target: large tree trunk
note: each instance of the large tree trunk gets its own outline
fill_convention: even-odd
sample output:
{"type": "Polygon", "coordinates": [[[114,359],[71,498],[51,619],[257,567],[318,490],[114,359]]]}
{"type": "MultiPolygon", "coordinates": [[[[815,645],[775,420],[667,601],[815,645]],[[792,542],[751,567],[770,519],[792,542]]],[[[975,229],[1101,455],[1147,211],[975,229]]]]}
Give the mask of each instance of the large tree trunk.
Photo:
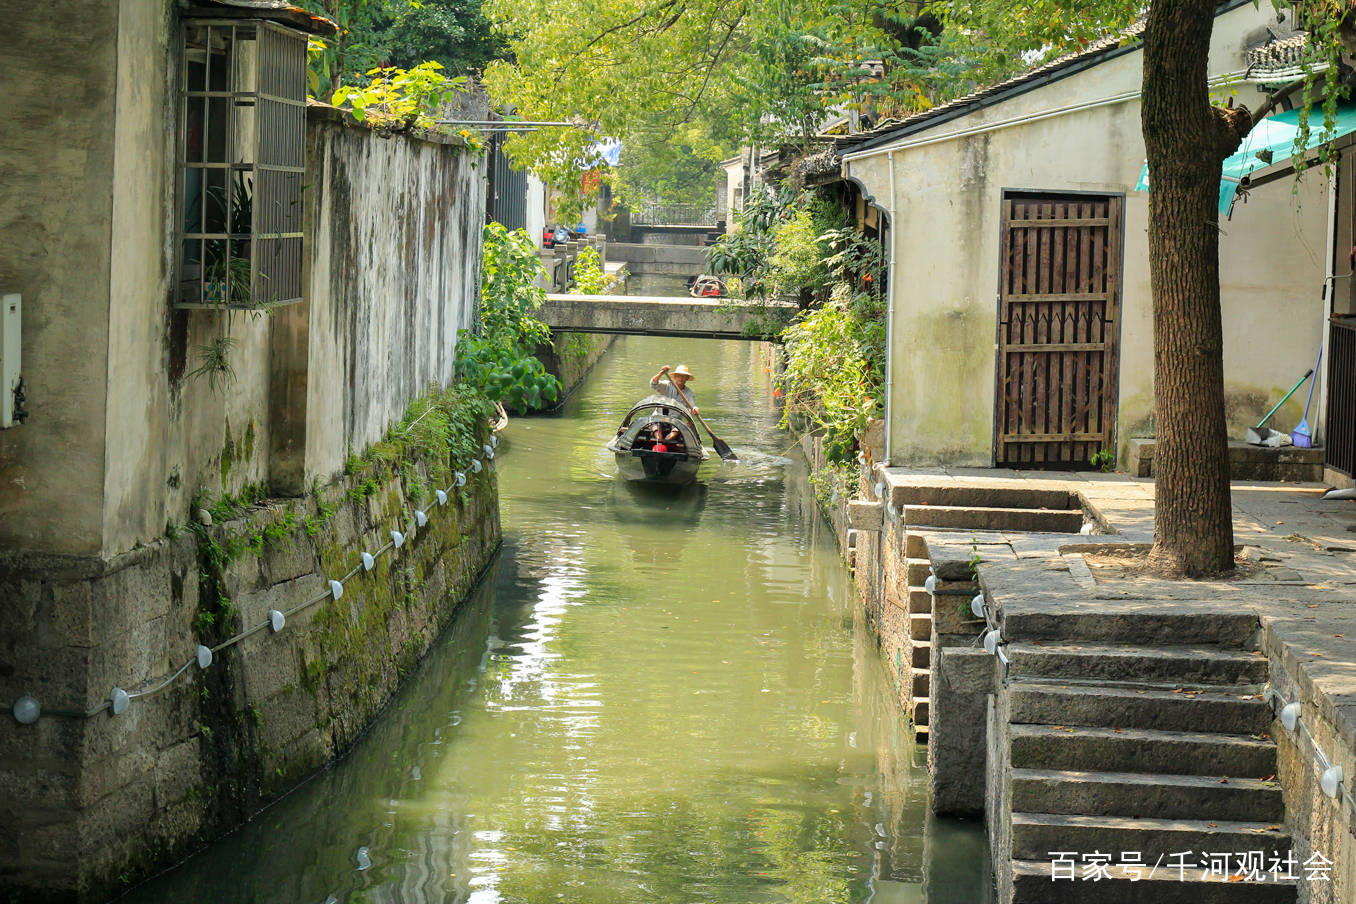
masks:
{"type": "Polygon", "coordinates": [[[1154,562],[1164,568],[1190,576],[1218,573],[1233,568],[1233,542],[1224,398],[1218,251],[1218,195],[1222,160],[1235,151],[1252,122],[1246,110],[1217,109],[1210,105],[1207,83],[1207,61],[1216,0],[1153,0],[1144,35],[1142,127],[1150,176],[1149,209],[1149,251],[1154,323],[1156,432],[1154,463],[1156,491],[1154,562]]]}

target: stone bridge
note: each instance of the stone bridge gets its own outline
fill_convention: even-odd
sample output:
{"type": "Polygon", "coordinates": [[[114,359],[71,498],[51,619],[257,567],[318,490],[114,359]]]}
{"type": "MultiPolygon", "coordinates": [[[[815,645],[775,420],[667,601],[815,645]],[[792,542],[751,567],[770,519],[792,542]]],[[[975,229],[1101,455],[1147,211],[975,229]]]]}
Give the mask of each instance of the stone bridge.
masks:
{"type": "Polygon", "coordinates": [[[546,303],[535,314],[555,332],[572,332],[755,340],[762,337],[744,335],[745,326],[772,313],[787,321],[796,312],[796,304],[789,302],[771,302],[765,305],[732,304],[725,300],[703,299],[688,297],[548,294],[546,303]]]}

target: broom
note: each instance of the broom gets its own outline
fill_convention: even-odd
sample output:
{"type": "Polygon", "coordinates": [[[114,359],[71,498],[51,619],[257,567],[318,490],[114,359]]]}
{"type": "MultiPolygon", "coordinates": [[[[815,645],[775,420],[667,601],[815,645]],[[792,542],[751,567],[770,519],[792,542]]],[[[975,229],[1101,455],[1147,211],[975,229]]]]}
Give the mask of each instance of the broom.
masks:
{"type": "Polygon", "coordinates": [[[1246,439],[1249,444],[1275,446],[1283,445],[1288,438],[1285,433],[1263,426],[1275,413],[1312,375],[1314,371],[1310,369],[1255,426],[1248,428],[1246,439]]]}
{"type": "MultiPolygon", "coordinates": [[[[1312,448],[1312,433],[1307,421],[1307,417],[1316,381],[1316,377],[1310,384],[1303,416],[1300,423],[1291,434],[1293,445],[1298,448],[1312,448]]],[[[1313,373],[1317,371],[1321,362],[1322,352],[1321,343],[1313,373]]]]}

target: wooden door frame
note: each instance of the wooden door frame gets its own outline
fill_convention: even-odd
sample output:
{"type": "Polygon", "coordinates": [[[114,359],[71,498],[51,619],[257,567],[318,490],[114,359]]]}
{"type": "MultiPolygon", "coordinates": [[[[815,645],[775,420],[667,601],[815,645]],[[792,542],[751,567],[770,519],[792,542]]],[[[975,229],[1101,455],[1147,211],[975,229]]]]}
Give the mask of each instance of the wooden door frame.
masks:
{"type": "Polygon", "coordinates": [[[1115,402],[1112,435],[1112,449],[1119,455],[1120,412],[1119,408],[1122,335],[1122,325],[1125,313],[1125,299],[1124,288],[1126,264],[1125,246],[1126,240],[1127,192],[1054,189],[1039,189],[1003,186],[998,189],[998,265],[995,277],[995,320],[993,340],[994,378],[991,396],[991,445],[990,466],[996,468],[1012,466],[998,463],[1000,424],[998,402],[1003,384],[1002,355],[1003,254],[1007,225],[1004,221],[1003,211],[1005,200],[1014,195],[1120,200],[1119,279],[1117,288],[1118,314],[1114,328],[1115,352],[1112,368],[1112,378],[1106,381],[1112,386],[1115,402]]]}

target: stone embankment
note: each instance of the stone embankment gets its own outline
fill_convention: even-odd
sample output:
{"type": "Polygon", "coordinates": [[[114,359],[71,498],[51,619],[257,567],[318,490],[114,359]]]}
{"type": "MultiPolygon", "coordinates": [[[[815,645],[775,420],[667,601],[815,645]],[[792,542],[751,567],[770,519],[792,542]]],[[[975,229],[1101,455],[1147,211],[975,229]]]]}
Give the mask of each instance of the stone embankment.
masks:
{"type": "Polygon", "coordinates": [[[0,732],[0,773],[17,805],[0,820],[6,851],[2,882],[18,901],[97,901],[243,822],[355,743],[445,627],[491,560],[501,540],[496,482],[488,452],[438,502],[430,468],[415,460],[382,477],[360,472],[304,497],[247,504],[230,520],[178,527],[172,536],[126,554],[95,570],[58,567],[52,556],[0,555],[0,598],[40,601],[13,614],[12,634],[33,639],[31,645],[11,652],[3,672],[8,684],[39,701],[45,712],[30,726],[10,718],[0,732]],[[104,706],[118,687],[130,694],[123,710],[104,706]],[[193,658],[200,646],[216,651],[205,660],[193,658]],[[369,571],[361,553],[375,554],[369,571]]]}
{"type": "Polygon", "coordinates": [[[928,748],[933,808],[940,813],[982,813],[988,825],[994,874],[1001,902],[1118,901],[1331,902],[1356,900],[1356,810],[1350,797],[1356,758],[1356,711],[1345,702],[1356,689],[1356,576],[1356,506],[1320,500],[1321,488],[1284,483],[1234,486],[1241,572],[1229,581],[1164,581],[1142,577],[1134,562],[1152,540],[1152,483],[1109,474],[1060,475],[983,470],[923,471],[878,467],[864,470],[857,497],[834,512],[866,609],[897,687],[901,716],[911,718],[928,748]],[[1288,703],[1297,722],[1277,718],[1288,703]]]}

